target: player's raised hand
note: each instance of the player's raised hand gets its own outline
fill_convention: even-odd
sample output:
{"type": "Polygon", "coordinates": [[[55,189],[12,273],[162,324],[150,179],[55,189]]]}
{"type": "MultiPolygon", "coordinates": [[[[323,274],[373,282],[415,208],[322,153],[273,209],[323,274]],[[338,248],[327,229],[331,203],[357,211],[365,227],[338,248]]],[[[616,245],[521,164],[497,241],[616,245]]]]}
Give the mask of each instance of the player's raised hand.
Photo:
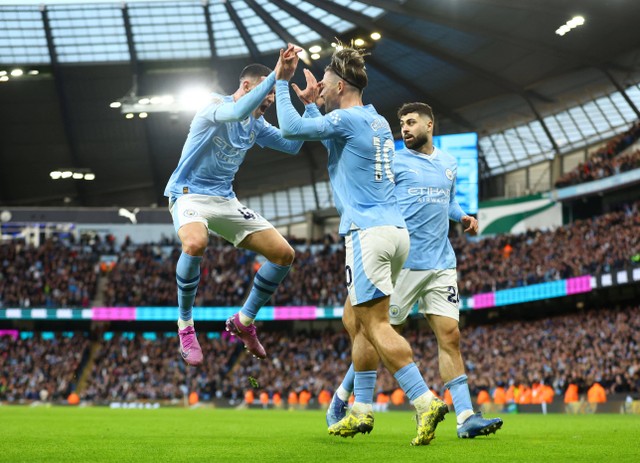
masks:
{"type": "Polygon", "coordinates": [[[464,232],[468,233],[473,236],[477,234],[478,230],[478,220],[471,216],[466,215],[461,218],[461,222],[464,227],[465,227],[464,232]]]}
{"type": "Polygon", "coordinates": [[[297,47],[292,44],[288,44],[287,50],[280,50],[280,56],[275,69],[277,80],[290,80],[295,72],[299,59],[298,53],[303,50],[299,47],[297,47]]]}
{"type": "Polygon", "coordinates": [[[319,96],[320,90],[320,86],[315,77],[311,72],[311,71],[305,68],[303,71],[305,75],[306,81],[306,88],[303,90],[299,88],[300,87],[293,82],[292,87],[303,104],[306,105],[312,103],[317,102],[319,96]]]}

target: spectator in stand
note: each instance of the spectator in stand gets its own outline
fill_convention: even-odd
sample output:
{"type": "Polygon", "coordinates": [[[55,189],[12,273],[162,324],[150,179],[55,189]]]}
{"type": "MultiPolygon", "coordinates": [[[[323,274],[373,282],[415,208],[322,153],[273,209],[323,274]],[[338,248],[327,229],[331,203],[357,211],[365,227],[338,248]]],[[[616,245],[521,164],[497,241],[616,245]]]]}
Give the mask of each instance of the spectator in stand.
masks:
{"type": "Polygon", "coordinates": [[[618,174],[630,170],[640,167],[640,150],[636,150],[632,152],[618,155],[640,138],[640,121],[636,121],[627,131],[612,138],[604,147],[592,154],[588,160],[580,164],[573,170],[562,175],[555,183],[556,188],[561,188],[577,184],[583,183],[618,174]]]}

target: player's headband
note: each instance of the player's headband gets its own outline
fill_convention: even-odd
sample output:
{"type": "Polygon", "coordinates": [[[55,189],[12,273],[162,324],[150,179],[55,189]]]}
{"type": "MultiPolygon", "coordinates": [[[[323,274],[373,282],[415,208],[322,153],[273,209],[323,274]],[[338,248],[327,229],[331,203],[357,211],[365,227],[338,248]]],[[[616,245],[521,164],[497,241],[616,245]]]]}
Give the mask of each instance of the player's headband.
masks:
{"type": "Polygon", "coordinates": [[[339,72],[337,70],[335,67],[331,66],[331,70],[340,78],[359,90],[362,91],[363,88],[361,86],[357,85],[348,79],[346,78],[339,72]]]}

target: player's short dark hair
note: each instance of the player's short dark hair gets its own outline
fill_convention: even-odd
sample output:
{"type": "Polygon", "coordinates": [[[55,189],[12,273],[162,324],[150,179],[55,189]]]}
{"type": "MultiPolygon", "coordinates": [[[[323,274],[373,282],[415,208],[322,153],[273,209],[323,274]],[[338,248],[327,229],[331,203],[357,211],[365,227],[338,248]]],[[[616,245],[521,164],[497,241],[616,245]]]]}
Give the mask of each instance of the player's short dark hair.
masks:
{"type": "Polygon", "coordinates": [[[330,64],[325,69],[325,71],[331,71],[352,86],[362,91],[368,85],[368,78],[365,65],[364,57],[366,53],[362,50],[357,49],[350,47],[343,46],[343,48],[334,52],[332,56],[330,64]]]}
{"type": "Polygon", "coordinates": [[[397,113],[398,119],[407,114],[414,112],[428,117],[435,122],[433,111],[431,107],[428,104],[419,102],[413,102],[411,103],[405,103],[399,108],[397,113]]]}
{"type": "Polygon", "coordinates": [[[243,69],[241,73],[239,78],[241,81],[246,78],[259,78],[263,76],[267,76],[273,71],[268,67],[261,64],[250,64],[243,69]]]}

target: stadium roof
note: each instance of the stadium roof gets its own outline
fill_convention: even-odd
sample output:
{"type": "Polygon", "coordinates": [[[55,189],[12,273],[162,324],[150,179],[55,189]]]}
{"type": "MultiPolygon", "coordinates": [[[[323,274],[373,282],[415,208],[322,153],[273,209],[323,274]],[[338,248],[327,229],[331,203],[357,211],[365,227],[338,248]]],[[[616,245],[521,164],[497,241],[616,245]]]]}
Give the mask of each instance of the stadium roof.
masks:
{"type": "MultiPolygon", "coordinates": [[[[308,58],[310,68],[319,76],[332,51],[331,42],[361,38],[371,54],[367,59],[370,83],[364,101],[373,103],[397,131],[395,111],[403,101],[428,101],[436,111],[438,133],[478,131],[483,154],[482,170],[484,177],[532,164],[621,130],[640,115],[640,36],[637,32],[639,1],[587,2],[580,0],[247,0],[128,1],[0,1],[0,9],[0,205],[41,206],[67,204],[93,206],[162,204],[162,190],[178,159],[192,113],[148,112],[148,118],[139,118],[139,106],[131,120],[109,105],[119,100],[125,103],[155,95],[158,101],[167,94],[178,100],[181,91],[190,86],[231,93],[236,88],[239,71],[251,61],[274,65],[278,50],[291,40],[305,47],[320,46],[318,60],[308,58]],[[88,169],[97,176],[94,181],[51,180],[49,172],[63,168],[88,169]],[[568,22],[573,28],[561,36],[555,32],[568,22]]],[[[311,143],[296,157],[255,149],[249,154],[236,179],[236,191],[242,197],[326,180],[326,154],[319,144],[311,143]]],[[[267,118],[276,123],[273,108],[267,118]]]]}

